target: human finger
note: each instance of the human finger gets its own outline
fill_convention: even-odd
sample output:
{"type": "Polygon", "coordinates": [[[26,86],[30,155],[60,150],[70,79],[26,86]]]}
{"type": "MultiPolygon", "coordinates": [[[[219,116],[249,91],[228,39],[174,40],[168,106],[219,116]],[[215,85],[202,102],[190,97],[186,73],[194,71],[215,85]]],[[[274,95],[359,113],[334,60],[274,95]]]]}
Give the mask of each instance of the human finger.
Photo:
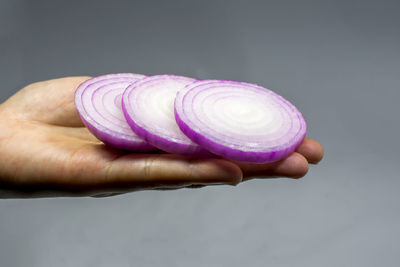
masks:
{"type": "Polygon", "coordinates": [[[276,162],[260,164],[236,162],[236,163],[241,169],[243,173],[243,180],[248,180],[255,177],[260,178],[274,178],[278,177],[299,178],[304,176],[308,171],[308,163],[306,158],[302,155],[296,152],[294,152],[286,158],[276,162]]]}
{"type": "Polygon", "coordinates": [[[298,147],[295,151],[301,154],[306,158],[309,163],[315,164],[321,161],[324,155],[324,150],[321,144],[313,139],[309,138],[306,137],[298,147]]]}
{"type": "Polygon", "coordinates": [[[195,185],[203,185],[224,184],[235,185],[242,180],[242,173],[240,169],[237,165],[229,161],[221,159],[193,159],[171,154],[126,154],[111,162],[107,168],[106,175],[98,183],[108,184],[114,187],[133,188],[141,188],[145,189],[150,188],[170,187],[174,188],[195,185]]]}

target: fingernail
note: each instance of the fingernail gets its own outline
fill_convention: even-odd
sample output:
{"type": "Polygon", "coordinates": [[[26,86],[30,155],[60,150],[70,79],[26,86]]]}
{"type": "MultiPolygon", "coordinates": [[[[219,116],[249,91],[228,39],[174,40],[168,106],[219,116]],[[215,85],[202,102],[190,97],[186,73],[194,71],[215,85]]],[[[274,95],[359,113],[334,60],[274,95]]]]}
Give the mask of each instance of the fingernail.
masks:
{"type": "Polygon", "coordinates": [[[90,197],[97,198],[103,198],[110,197],[123,194],[124,193],[100,193],[102,194],[93,195],[90,197]]]}
{"type": "Polygon", "coordinates": [[[218,160],[216,163],[218,168],[216,171],[218,182],[227,185],[235,186],[241,182],[243,178],[243,175],[241,169],[235,164],[231,162],[224,160],[218,160]]]}
{"type": "Polygon", "coordinates": [[[193,169],[192,172],[198,182],[202,184],[211,185],[216,184],[235,185],[242,180],[242,172],[240,168],[235,164],[225,160],[219,159],[208,159],[195,162],[192,166],[193,169]]]}

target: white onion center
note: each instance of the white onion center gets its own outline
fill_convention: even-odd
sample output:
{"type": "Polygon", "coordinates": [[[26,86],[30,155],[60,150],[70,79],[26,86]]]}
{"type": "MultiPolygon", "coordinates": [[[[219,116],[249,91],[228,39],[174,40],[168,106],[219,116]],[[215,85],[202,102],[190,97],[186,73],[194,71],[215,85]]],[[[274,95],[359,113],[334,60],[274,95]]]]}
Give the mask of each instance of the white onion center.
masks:
{"type": "Polygon", "coordinates": [[[193,142],[185,135],[181,132],[175,120],[174,113],[174,104],[176,93],[189,83],[192,82],[192,79],[176,79],[165,77],[161,79],[146,81],[142,83],[138,82],[133,90],[129,94],[129,100],[131,107],[131,116],[135,123],[141,127],[152,133],[172,141],[189,144],[193,142]]]}
{"type": "Polygon", "coordinates": [[[295,108],[287,101],[282,101],[282,98],[266,89],[238,84],[231,84],[227,84],[223,85],[219,83],[215,85],[213,83],[198,85],[193,88],[188,88],[183,100],[182,95],[180,101],[183,101],[183,109],[186,120],[191,121],[190,125],[196,125],[196,131],[217,143],[224,144],[231,147],[248,146],[263,150],[270,147],[276,147],[281,146],[288,142],[288,138],[294,138],[302,127],[295,108]]]}

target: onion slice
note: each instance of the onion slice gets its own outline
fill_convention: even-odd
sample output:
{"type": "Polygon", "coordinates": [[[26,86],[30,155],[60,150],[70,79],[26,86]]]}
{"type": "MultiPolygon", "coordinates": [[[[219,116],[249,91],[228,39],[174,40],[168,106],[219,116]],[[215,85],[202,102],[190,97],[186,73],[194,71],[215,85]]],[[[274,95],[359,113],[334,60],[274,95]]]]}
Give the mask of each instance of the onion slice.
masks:
{"type": "Polygon", "coordinates": [[[75,105],[82,120],[92,134],[109,146],[119,149],[137,151],[150,151],[156,149],[136,135],[130,128],[126,121],[121,108],[121,101],[124,90],[132,83],[146,76],[132,73],[120,73],[118,74],[111,74],[95,77],[80,84],[75,93],[75,105]]]}
{"type": "Polygon", "coordinates": [[[151,144],[158,148],[167,152],[177,154],[189,156],[201,156],[212,155],[210,153],[191,141],[189,138],[182,133],[177,124],[174,117],[174,102],[176,94],[181,88],[197,80],[191,78],[173,75],[156,75],[141,79],[130,85],[125,91],[122,98],[122,108],[128,123],[136,134],[151,144]]]}
{"type": "Polygon", "coordinates": [[[214,80],[192,82],[177,94],[175,102],[175,118],[181,130],[194,142],[215,154],[232,160],[257,163],[273,162],[286,157],[295,150],[305,136],[307,128],[305,119],[297,108],[281,96],[267,89],[254,84],[234,81],[214,80]]]}

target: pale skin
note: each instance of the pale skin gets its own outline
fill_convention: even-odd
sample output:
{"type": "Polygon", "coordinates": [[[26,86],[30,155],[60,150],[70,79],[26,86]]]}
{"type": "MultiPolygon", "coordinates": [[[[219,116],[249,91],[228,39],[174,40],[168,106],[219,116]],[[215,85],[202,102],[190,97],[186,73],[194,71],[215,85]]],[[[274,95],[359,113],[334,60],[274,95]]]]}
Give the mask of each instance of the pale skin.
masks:
{"type": "Polygon", "coordinates": [[[310,138],[305,138],[296,151],[286,158],[275,163],[256,164],[240,163],[219,158],[195,159],[160,152],[150,153],[128,153],[107,147],[98,140],[85,128],[74,106],[73,96],[78,85],[91,77],[83,76],[56,79],[30,84],[18,92],[0,105],[0,198],[37,197],[72,196],[108,196],[140,190],[161,189],[195,188],[210,185],[236,185],[243,181],[255,178],[266,178],[279,177],[300,178],[306,174],[310,164],[317,164],[323,157],[323,148],[318,142],[310,138]]]}

